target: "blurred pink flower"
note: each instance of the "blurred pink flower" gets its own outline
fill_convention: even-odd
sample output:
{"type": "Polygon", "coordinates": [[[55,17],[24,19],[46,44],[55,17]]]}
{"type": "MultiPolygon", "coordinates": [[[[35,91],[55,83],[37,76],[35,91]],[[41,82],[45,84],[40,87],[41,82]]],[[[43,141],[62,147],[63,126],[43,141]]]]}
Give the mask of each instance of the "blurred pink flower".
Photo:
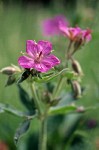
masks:
{"type": "Polygon", "coordinates": [[[0,141],[0,150],[8,150],[9,149],[8,146],[4,141],[0,141]]]}
{"type": "Polygon", "coordinates": [[[43,31],[44,35],[48,35],[51,36],[55,35],[60,34],[59,25],[60,23],[62,26],[66,26],[65,27],[69,25],[69,23],[66,18],[65,16],[61,15],[57,16],[53,17],[55,18],[50,18],[43,21],[43,25],[42,28],[43,26],[43,31]]]}
{"type": "Polygon", "coordinates": [[[89,42],[90,41],[92,37],[91,34],[91,30],[90,29],[82,30],[81,28],[77,27],[74,28],[70,27],[66,27],[61,24],[60,24],[59,28],[61,32],[62,33],[68,38],[72,41],[77,42],[79,42],[81,39],[81,43],[89,42]]]}
{"type": "Polygon", "coordinates": [[[60,62],[60,60],[55,56],[51,54],[52,46],[52,44],[50,42],[46,41],[42,41],[42,40],[37,43],[35,41],[31,40],[27,40],[26,45],[26,55],[19,57],[18,62],[21,67],[26,68],[33,68],[38,71],[42,72],[46,72],[52,68],[53,67],[59,64],[60,62]]]}

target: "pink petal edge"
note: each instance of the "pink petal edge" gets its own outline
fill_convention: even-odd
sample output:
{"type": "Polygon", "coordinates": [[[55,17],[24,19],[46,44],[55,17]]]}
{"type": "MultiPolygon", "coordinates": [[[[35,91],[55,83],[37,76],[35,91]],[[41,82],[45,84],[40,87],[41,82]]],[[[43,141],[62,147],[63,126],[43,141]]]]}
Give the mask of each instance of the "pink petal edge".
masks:
{"type": "Polygon", "coordinates": [[[51,52],[52,48],[52,44],[50,42],[41,40],[39,42],[38,40],[38,44],[37,42],[39,51],[41,50],[43,53],[43,54],[47,55],[51,52]]]}
{"type": "Polygon", "coordinates": [[[37,43],[35,41],[31,40],[27,40],[26,43],[26,51],[30,56],[35,57],[35,53],[36,54],[38,50],[37,43]]]}
{"type": "Polygon", "coordinates": [[[20,58],[19,56],[18,62],[21,67],[26,68],[33,68],[34,64],[33,59],[30,58],[26,56],[21,56],[20,58]]]}

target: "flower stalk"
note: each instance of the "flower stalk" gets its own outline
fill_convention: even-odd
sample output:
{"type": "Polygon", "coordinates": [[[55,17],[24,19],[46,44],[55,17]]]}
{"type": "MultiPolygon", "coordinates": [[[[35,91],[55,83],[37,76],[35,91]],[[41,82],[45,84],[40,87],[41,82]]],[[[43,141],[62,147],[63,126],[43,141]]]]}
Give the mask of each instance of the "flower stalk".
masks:
{"type": "Polygon", "coordinates": [[[39,101],[36,91],[34,84],[33,82],[31,85],[30,83],[30,86],[34,100],[34,102],[37,108],[39,116],[43,115],[42,114],[42,113],[39,101]]]}
{"type": "Polygon", "coordinates": [[[41,123],[39,135],[39,148],[37,149],[42,150],[47,150],[47,118],[43,118],[41,121],[41,123]]]}
{"type": "Polygon", "coordinates": [[[63,76],[60,76],[60,77],[56,86],[53,93],[53,99],[57,98],[58,95],[61,88],[63,84],[63,76]]]}

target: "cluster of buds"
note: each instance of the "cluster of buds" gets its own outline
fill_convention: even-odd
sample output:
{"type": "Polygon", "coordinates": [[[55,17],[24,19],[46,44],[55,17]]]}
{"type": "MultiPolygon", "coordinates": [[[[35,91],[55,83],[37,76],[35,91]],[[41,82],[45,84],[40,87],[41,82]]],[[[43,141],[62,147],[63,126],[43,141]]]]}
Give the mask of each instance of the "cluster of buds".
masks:
{"type": "Polygon", "coordinates": [[[20,72],[21,72],[21,70],[18,66],[13,65],[5,67],[0,70],[0,73],[7,75],[8,77],[7,81],[5,86],[7,86],[11,85],[16,82],[16,74],[20,72]]]}
{"type": "MultiPolygon", "coordinates": [[[[78,80],[73,80],[72,82],[71,80],[71,85],[73,92],[73,97],[76,99],[80,98],[82,94],[82,92],[80,84],[78,80]]],[[[72,60],[72,67],[73,71],[77,74],[78,77],[81,77],[83,74],[83,72],[79,63],[77,60],[72,59],[71,62],[72,60]]]]}
{"type": "Polygon", "coordinates": [[[90,29],[86,29],[84,30],[78,27],[73,27],[75,28],[71,27],[66,27],[61,24],[60,25],[60,30],[62,34],[70,40],[70,43],[73,43],[74,45],[72,52],[71,51],[69,55],[71,56],[82,46],[90,41],[92,37],[91,34],[91,30],[90,29]]]}

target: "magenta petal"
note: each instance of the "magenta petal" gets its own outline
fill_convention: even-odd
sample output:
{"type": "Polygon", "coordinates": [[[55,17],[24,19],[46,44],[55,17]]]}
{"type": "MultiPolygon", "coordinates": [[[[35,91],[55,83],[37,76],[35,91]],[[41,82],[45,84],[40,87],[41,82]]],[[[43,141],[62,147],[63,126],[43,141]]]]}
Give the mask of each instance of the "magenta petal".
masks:
{"type": "Polygon", "coordinates": [[[68,30],[72,33],[73,37],[76,37],[80,35],[82,30],[80,29],[82,28],[76,27],[75,28],[71,28],[68,30]]]}
{"type": "Polygon", "coordinates": [[[59,15],[55,17],[54,20],[58,25],[60,23],[65,26],[69,26],[69,22],[67,21],[66,17],[62,15],[59,15]]]}
{"type": "Polygon", "coordinates": [[[52,44],[50,42],[41,40],[42,41],[38,41],[38,47],[39,51],[40,51],[44,52],[42,53],[46,55],[50,53],[52,49],[52,44]]]}
{"type": "Polygon", "coordinates": [[[26,52],[33,57],[34,56],[35,58],[35,55],[38,51],[37,43],[35,41],[31,40],[27,40],[26,43],[26,52]]]}
{"type": "Polygon", "coordinates": [[[82,35],[85,41],[88,42],[92,39],[91,32],[88,28],[87,30],[83,30],[82,33],[82,35]]]}
{"type": "Polygon", "coordinates": [[[55,31],[55,27],[53,19],[48,19],[44,21],[42,25],[43,29],[44,35],[54,35],[55,31]]]}
{"type": "Polygon", "coordinates": [[[51,63],[45,62],[47,63],[41,63],[35,64],[34,68],[38,71],[42,72],[46,72],[52,68],[53,67],[49,64],[51,63]]]}
{"type": "Polygon", "coordinates": [[[60,24],[59,27],[59,28],[61,32],[62,33],[66,36],[69,37],[70,36],[69,29],[69,28],[64,26],[60,24]]]}
{"type": "Polygon", "coordinates": [[[69,24],[66,18],[64,17],[66,16],[61,15],[57,15],[59,16],[56,16],[53,18],[48,19],[43,22],[43,26],[44,34],[47,35],[51,36],[60,34],[59,26],[60,22],[63,26],[68,26],[69,24]]]}
{"type": "Polygon", "coordinates": [[[92,38],[91,34],[90,34],[86,36],[86,42],[89,42],[92,38]]]}
{"type": "Polygon", "coordinates": [[[18,62],[21,67],[26,68],[33,68],[34,64],[34,63],[33,59],[26,56],[21,56],[20,58],[19,56],[18,62]]]}
{"type": "Polygon", "coordinates": [[[42,62],[45,64],[48,62],[49,64],[50,62],[51,67],[53,67],[59,64],[60,64],[60,60],[55,56],[51,54],[51,55],[45,57],[42,62]]]}

